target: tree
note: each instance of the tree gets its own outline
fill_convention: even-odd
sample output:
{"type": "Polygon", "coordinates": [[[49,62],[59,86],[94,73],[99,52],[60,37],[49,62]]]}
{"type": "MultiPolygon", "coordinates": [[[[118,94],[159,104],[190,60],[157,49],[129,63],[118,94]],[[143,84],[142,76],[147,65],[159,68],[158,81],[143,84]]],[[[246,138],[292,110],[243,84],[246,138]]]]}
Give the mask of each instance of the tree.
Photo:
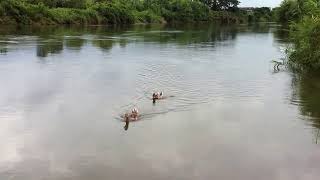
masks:
{"type": "Polygon", "coordinates": [[[29,2],[33,4],[37,4],[42,3],[47,6],[54,8],[58,7],[73,8],[85,8],[85,7],[87,0],[27,0],[27,2],[29,2]]]}
{"type": "Polygon", "coordinates": [[[201,0],[201,2],[205,4],[211,8],[213,10],[232,10],[237,8],[240,2],[237,0],[201,0]]]}

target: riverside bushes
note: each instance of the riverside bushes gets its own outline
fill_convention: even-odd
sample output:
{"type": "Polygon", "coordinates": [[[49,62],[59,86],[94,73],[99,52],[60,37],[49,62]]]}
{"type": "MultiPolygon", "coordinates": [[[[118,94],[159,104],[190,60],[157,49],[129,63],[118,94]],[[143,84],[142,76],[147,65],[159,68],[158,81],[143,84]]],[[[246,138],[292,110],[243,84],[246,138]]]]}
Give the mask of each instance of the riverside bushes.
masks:
{"type": "Polygon", "coordinates": [[[294,46],[292,50],[290,51],[289,58],[292,63],[300,69],[307,70],[320,70],[320,16],[314,16],[312,17],[306,16],[299,22],[293,25],[290,35],[292,39],[294,46]]]}
{"type": "Polygon", "coordinates": [[[232,21],[238,17],[233,13],[224,11],[216,12],[212,11],[206,4],[199,0],[115,0],[0,0],[0,23],[5,24],[120,24],[145,23],[173,22],[202,21],[219,21],[234,22],[232,21]]]}
{"type": "Polygon", "coordinates": [[[277,8],[277,13],[278,21],[284,23],[289,23],[291,28],[290,29],[290,35],[293,45],[293,46],[289,51],[289,63],[295,68],[308,71],[313,70],[320,71],[320,2],[317,0],[284,0],[279,8],[277,8]]]}

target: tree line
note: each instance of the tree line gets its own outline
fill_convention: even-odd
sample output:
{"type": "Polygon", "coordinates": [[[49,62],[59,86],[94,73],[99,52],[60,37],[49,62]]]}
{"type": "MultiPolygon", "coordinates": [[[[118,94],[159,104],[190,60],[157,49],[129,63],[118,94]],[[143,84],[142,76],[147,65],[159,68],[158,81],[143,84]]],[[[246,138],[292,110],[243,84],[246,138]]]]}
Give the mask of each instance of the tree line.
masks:
{"type": "Polygon", "coordinates": [[[179,21],[213,21],[238,22],[244,18],[244,16],[237,12],[239,1],[237,0],[0,0],[0,24],[10,23],[23,24],[31,24],[35,23],[40,24],[114,24],[147,23],[153,23],[179,21]]]}
{"type": "MultiPolygon", "coordinates": [[[[109,2],[113,0],[26,0],[30,3],[35,4],[42,3],[50,7],[58,7],[77,8],[85,8],[87,5],[98,2],[109,2]]],[[[203,3],[209,7],[213,10],[229,10],[236,9],[240,2],[237,0],[199,0],[199,2],[203,3]]],[[[164,4],[168,2],[170,2],[170,0],[163,1],[159,0],[143,0],[143,3],[148,4],[156,3],[157,4],[164,4]]],[[[130,0],[136,3],[137,4],[141,3],[141,1],[139,0],[130,0]]],[[[197,1],[197,0],[193,0],[196,1],[197,1]]]]}

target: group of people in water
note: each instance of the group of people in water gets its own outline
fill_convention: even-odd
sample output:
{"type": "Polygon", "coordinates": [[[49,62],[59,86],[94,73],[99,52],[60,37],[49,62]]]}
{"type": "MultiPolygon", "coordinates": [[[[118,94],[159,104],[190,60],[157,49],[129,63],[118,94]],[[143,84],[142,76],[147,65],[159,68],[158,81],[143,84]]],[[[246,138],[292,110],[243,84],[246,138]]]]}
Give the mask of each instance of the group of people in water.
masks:
{"type": "MultiPolygon", "coordinates": [[[[125,130],[129,129],[128,128],[129,122],[132,121],[136,121],[138,120],[140,115],[139,116],[139,112],[137,108],[136,107],[132,109],[130,113],[125,113],[124,118],[125,123],[126,121],[125,130]]],[[[163,93],[164,92],[156,92],[152,94],[152,100],[154,104],[155,104],[157,100],[162,99],[164,98],[163,93]]]]}

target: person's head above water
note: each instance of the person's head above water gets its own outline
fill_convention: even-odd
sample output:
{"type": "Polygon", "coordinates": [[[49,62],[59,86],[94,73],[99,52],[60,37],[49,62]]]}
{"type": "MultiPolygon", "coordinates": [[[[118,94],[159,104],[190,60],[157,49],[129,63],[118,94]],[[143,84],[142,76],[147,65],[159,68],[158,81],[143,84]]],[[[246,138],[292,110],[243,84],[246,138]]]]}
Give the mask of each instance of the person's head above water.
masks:
{"type": "Polygon", "coordinates": [[[138,109],[137,108],[133,108],[131,113],[131,117],[135,119],[135,121],[138,117],[138,109]]]}
{"type": "Polygon", "coordinates": [[[155,101],[163,97],[163,92],[161,91],[162,92],[157,92],[153,93],[152,97],[153,103],[157,102],[155,101]]]}
{"type": "Polygon", "coordinates": [[[138,113],[138,109],[137,108],[133,108],[132,111],[132,113],[138,113]]]}

